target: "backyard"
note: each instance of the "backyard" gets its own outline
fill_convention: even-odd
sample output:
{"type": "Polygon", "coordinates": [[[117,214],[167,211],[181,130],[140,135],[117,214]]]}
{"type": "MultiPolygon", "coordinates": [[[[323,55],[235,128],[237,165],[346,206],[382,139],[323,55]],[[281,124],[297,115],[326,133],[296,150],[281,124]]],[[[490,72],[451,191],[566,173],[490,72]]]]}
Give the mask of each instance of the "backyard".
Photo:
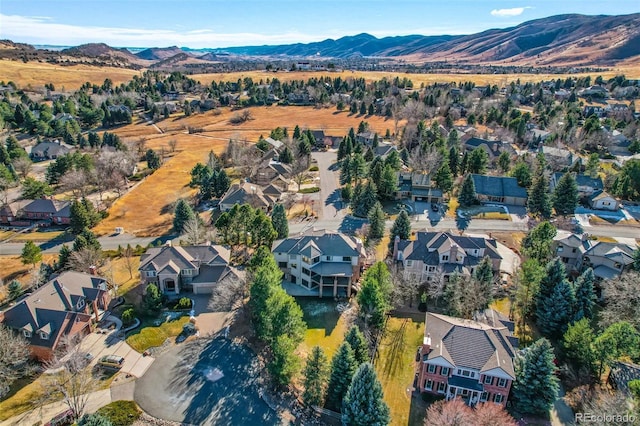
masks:
{"type": "Polygon", "coordinates": [[[145,320],[141,326],[135,330],[126,338],[126,342],[135,350],[141,353],[153,347],[161,346],[167,338],[178,336],[182,331],[184,326],[189,320],[189,316],[184,316],[166,321],[159,325],[155,325],[154,320],[145,320]]]}

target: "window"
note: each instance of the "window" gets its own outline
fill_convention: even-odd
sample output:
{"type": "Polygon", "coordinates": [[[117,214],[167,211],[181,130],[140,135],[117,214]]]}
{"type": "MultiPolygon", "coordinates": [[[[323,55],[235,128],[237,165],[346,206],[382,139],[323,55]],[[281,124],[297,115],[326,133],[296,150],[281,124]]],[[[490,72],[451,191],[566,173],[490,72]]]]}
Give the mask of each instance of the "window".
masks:
{"type": "Polygon", "coordinates": [[[449,368],[447,367],[442,367],[441,370],[441,375],[446,376],[450,375],[449,374],[449,368]]]}
{"type": "Polygon", "coordinates": [[[488,399],[488,393],[486,392],[482,392],[480,399],[481,402],[486,402],[488,399]]]}
{"type": "Polygon", "coordinates": [[[302,279],[302,285],[306,287],[309,287],[309,281],[304,279],[302,279]]]}
{"type": "Polygon", "coordinates": [[[49,334],[43,331],[38,334],[40,334],[40,338],[44,340],[48,340],[49,338],[49,334]]]}
{"type": "Polygon", "coordinates": [[[498,381],[497,386],[500,387],[505,388],[507,384],[507,380],[503,378],[499,378],[498,381]]]}
{"type": "Polygon", "coordinates": [[[187,276],[191,276],[192,274],[192,269],[183,269],[182,272],[183,275],[187,276]]]}
{"type": "Polygon", "coordinates": [[[291,263],[291,268],[293,269],[297,269],[297,264],[295,263],[291,263]]]}
{"type": "Polygon", "coordinates": [[[433,381],[431,379],[427,379],[429,380],[425,381],[425,386],[423,387],[427,390],[431,391],[433,387],[433,381]]]}
{"type": "Polygon", "coordinates": [[[436,370],[436,366],[432,364],[429,364],[428,367],[428,372],[434,374],[436,370]]]}
{"type": "Polygon", "coordinates": [[[573,248],[572,251],[572,253],[576,253],[577,249],[578,248],[573,248]]]}
{"type": "Polygon", "coordinates": [[[32,334],[31,333],[31,332],[27,330],[23,330],[23,335],[28,338],[30,338],[32,334]]]}
{"type": "Polygon", "coordinates": [[[561,246],[560,245],[557,249],[557,252],[561,252],[563,251],[563,247],[561,246]]]}
{"type": "Polygon", "coordinates": [[[313,265],[314,264],[319,262],[320,261],[320,257],[318,255],[316,258],[315,256],[312,260],[313,265]]]}
{"type": "Polygon", "coordinates": [[[287,262],[278,262],[278,266],[281,268],[286,268],[287,266],[287,262]]]}
{"type": "Polygon", "coordinates": [[[302,256],[302,260],[303,262],[308,264],[309,262],[310,264],[310,259],[308,257],[304,256],[302,256]]]}
{"type": "Polygon", "coordinates": [[[493,377],[491,376],[486,376],[485,374],[484,380],[484,384],[491,385],[493,381],[493,377]]]}
{"type": "Polygon", "coordinates": [[[622,264],[620,263],[615,263],[614,267],[618,269],[622,268],[622,264]]]}
{"type": "Polygon", "coordinates": [[[462,370],[461,374],[462,374],[463,377],[469,377],[471,376],[471,372],[467,370],[462,370]]]}
{"type": "Polygon", "coordinates": [[[494,402],[497,403],[502,403],[504,398],[503,395],[497,394],[495,394],[494,397],[494,402]]]}
{"type": "Polygon", "coordinates": [[[352,260],[350,256],[344,256],[342,259],[343,262],[351,262],[351,260],[352,260]]]}
{"type": "Polygon", "coordinates": [[[443,255],[442,257],[442,261],[447,261],[449,260],[449,256],[447,255],[443,255]]]}
{"type": "Polygon", "coordinates": [[[147,271],[146,274],[147,277],[154,277],[156,276],[156,272],[154,271],[147,271]]]}
{"type": "Polygon", "coordinates": [[[302,269],[302,273],[306,275],[310,275],[310,271],[306,268],[303,267],[302,269]]]}
{"type": "Polygon", "coordinates": [[[325,256],[325,261],[331,261],[331,256],[325,256]]]}
{"type": "Polygon", "coordinates": [[[445,389],[445,383],[439,381],[437,389],[438,393],[444,393],[445,389]]]}
{"type": "Polygon", "coordinates": [[[77,306],[77,309],[81,309],[85,306],[85,302],[84,299],[79,299],[76,306],[77,306]]]}
{"type": "Polygon", "coordinates": [[[413,260],[407,260],[406,262],[406,266],[408,267],[412,267],[413,265],[413,260]]]}
{"type": "Polygon", "coordinates": [[[428,272],[434,272],[436,268],[434,267],[436,266],[428,266],[427,269],[428,272]]]}

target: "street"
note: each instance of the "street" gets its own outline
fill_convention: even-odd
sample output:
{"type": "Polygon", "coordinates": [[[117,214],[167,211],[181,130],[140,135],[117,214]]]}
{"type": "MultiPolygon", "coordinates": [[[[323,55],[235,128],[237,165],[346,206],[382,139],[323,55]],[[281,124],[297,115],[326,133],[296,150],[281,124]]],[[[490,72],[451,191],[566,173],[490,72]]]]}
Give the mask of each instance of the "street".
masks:
{"type": "MultiPolygon", "coordinates": [[[[125,247],[129,244],[133,247],[140,245],[145,247],[150,243],[164,237],[136,237],[130,234],[119,234],[121,235],[105,236],[98,238],[103,250],[114,250],[118,248],[118,246],[125,247]]],[[[21,253],[25,243],[23,242],[7,242],[5,243],[0,243],[0,255],[16,255],[21,253]]],[[[56,241],[39,244],[43,253],[57,254],[59,251],[63,243],[56,241]]],[[[69,246],[73,244],[72,242],[65,242],[69,246]]]]}

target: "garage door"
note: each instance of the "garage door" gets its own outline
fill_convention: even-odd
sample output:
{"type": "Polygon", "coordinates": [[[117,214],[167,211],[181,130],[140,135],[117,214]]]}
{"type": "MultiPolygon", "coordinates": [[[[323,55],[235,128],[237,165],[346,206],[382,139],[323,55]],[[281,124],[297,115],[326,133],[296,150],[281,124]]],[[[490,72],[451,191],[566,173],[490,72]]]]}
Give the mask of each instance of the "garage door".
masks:
{"type": "Polygon", "coordinates": [[[210,294],[212,293],[213,285],[193,285],[193,293],[196,294],[210,294]]]}

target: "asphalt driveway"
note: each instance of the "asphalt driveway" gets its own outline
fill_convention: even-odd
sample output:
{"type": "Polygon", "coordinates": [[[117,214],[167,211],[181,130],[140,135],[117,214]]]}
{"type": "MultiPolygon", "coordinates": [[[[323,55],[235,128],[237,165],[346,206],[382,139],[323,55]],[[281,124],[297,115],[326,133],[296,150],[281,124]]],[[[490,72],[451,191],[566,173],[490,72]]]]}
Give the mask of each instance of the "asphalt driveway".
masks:
{"type": "Polygon", "coordinates": [[[142,409],[154,417],[194,425],[275,425],[280,424],[278,417],[260,397],[255,382],[258,373],[253,353],[243,346],[221,338],[212,340],[204,339],[173,347],[159,356],[145,375],[136,382],[135,399],[142,409]]]}

